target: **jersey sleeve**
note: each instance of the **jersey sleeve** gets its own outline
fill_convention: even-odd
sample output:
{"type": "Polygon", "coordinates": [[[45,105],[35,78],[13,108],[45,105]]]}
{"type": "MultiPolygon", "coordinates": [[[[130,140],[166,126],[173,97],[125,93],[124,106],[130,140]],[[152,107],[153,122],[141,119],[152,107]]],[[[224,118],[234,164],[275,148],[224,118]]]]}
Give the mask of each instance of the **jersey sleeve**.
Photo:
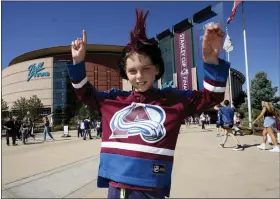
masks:
{"type": "Polygon", "coordinates": [[[223,60],[219,58],[219,64],[217,65],[210,64],[204,63],[204,74],[205,74],[203,83],[204,87],[202,91],[197,91],[185,90],[187,91],[180,90],[176,90],[176,94],[180,100],[179,105],[178,103],[178,108],[183,118],[190,116],[196,113],[200,113],[209,109],[220,103],[224,100],[224,96],[225,92],[227,79],[229,74],[230,63],[223,60]]]}
{"type": "Polygon", "coordinates": [[[92,108],[100,112],[100,107],[102,103],[105,99],[116,99],[117,96],[122,95],[128,95],[128,92],[122,91],[118,89],[112,89],[109,91],[102,91],[98,90],[89,82],[87,77],[86,75],[85,62],[81,62],[81,63],[74,65],[69,63],[67,67],[69,76],[72,85],[74,89],[78,100],[83,102],[91,108],[92,108]]]}

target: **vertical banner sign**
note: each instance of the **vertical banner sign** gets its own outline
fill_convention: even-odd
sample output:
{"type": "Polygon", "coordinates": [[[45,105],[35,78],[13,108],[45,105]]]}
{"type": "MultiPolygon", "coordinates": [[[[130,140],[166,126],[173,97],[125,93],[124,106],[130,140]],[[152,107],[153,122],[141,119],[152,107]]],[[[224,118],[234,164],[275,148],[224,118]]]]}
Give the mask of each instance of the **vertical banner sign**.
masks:
{"type": "Polygon", "coordinates": [[[172,36],[168,36],[160,40],[159,41],[159,47],[161,51],[164,64],[165,68],[165,72],[163,75],[161,79],[161,85],[166,84],[171,81],[173,81],[173,73],[175,73],[174,61],[173,52],[173,38],[172,36]]]}
{"type": "Polygon", "coordinates": [[[192,90],[192,72],[191,70],[193,66],[192,46],[191,29],[190,27],[190,29],[180,32],[174,32],[174,40],[176,66],[177,76],[178,88],[181,90],[192,90]]]}
{"type": "MultiPolygon", "coordinates": [[[[212,6],[212,11],[216,13],[217,15],[200,23],[196,23],[193,28],[194,32],[193,38],[194,40],[194,52],[195,64],[197,71],[198,86],[198,90],[202,90],[204,87],[203,88],[204,74],[203,62],[202,55],[202,46],[204,33],[206,28],[210,25],[214,23],[218,23],[220,24],[223,31],[225,31],[224,25],[223,8],[223,4],[222,2],[212,6]]],[[[218,56],[222,59],[225,59],[225,54],[224,50],[220,50],[220,56],[218,56]]]]}

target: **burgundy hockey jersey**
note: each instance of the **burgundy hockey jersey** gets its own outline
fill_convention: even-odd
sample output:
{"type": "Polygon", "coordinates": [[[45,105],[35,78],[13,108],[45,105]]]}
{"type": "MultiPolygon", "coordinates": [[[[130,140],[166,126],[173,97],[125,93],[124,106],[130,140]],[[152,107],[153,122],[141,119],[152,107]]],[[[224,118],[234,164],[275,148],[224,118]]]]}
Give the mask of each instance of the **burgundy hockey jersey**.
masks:
{"type": "Polygon", "coordinates": [[[204,84],[204,89],[201,91],[184,91],[173,88],[157,89],[153,88],[143,93],[132,91],[129,92],[113,89],[107,92],[97,90],[88,81],[86,75],[84,62],[76,65],[68,65],[68,71],[72,84],[75,89],[77,98],[93,109],[98,110],[102,115],[102,129],[103,129],[98,180],[98,187],[108,187],[108,183],[112,181],[134,186],[162,189],[169,198],[174,152],[181,123],[185,118],[213,107],[223,101],[226,84],[229,68],[229,63],[223,60],[219,59],[219,65],[204,64],[205,75],[204,84]]]}

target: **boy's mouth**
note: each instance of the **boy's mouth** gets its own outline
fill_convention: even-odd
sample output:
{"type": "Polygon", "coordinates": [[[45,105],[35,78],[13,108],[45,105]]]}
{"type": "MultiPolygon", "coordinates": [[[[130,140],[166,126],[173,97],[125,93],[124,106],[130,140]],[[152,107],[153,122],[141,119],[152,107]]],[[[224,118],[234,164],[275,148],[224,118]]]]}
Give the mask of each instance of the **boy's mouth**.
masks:
{"type": "Polygon", "coordinates": [[[146,81],[142,81],[144,82],[140,82],[136,83],[137,85],[142,86],[146,84],[148,82],[146,81]]]}

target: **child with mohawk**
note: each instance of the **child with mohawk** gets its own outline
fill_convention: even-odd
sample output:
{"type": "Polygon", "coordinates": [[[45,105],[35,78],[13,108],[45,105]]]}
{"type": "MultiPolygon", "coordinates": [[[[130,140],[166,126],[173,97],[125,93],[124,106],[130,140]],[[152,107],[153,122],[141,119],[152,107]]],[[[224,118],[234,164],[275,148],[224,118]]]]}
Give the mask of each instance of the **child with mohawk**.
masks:
{"type": "Polygon", "coordinates": [[[206,29],[203,41],[203,55],[205,75],[203,91],[184,91],[173,88],[157,89],[153,88],[153,83],[161,78],[164,72],[164,65],[161,53],[156,41],[147,39],[145,23],[148,13],[136,10],[136,25],[130,35],[130,41],[123,50],[123,54],[119,63],[120,75],[131,83],[135,90],[130,92],[112,89],[108,92],[100,91],[90,84],[86,77],[85,64],[87,38],[85,30],[82,37],[72,42],[72,52],[73,64],[67,66],[70,78],[78,99],[102,114],[102,126],[103,132],[97,186],[108,188],[108,198],[163,198],[170,195],[171,181],[174,153],[179,130],[183,119],[190,116],[208,109],[223,101],[229,67],[229,63],[219,59],[219,53],[223,41],[224,33],[218,25],[214,24],[206,29]]]}

